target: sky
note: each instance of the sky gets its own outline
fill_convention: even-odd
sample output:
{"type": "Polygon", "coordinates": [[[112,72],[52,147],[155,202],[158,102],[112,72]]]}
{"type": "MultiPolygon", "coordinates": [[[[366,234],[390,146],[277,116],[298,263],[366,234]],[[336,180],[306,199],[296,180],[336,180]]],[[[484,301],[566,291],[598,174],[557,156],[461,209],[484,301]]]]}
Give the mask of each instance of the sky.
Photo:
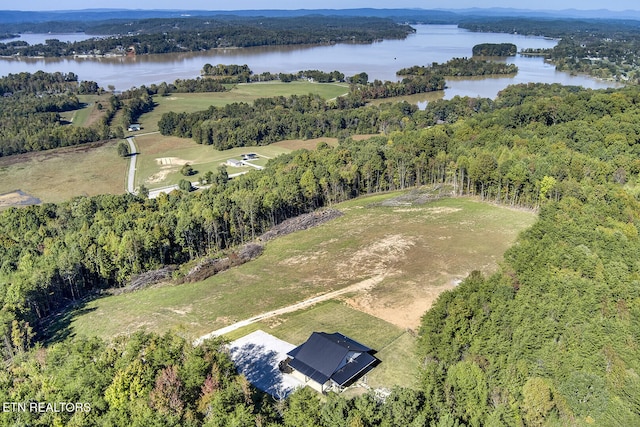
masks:
{"type": "Polygon", "coordinates": [[[192,10],[231,10],[254,9],[316,9],[320,8],[339,9],[370,7],[375,8],[387,8],[460,9],[476,7],[482,8],[499,7],[540,10],[558,10],[571,9],[590,10],[605,9],[616,11],[640,9],[640,5],[637,0],[542,0],[513,2],[513,0],[391,0],[327,0],[308,2],[297,0],[223,0],[153,0],[149,1],[139,0],[63,0],[59,1],[43,0],[22,0],[17,2],[5,3],[0,4],[0,10],[73,10],[93,8],[102,8],[192,10]]]}

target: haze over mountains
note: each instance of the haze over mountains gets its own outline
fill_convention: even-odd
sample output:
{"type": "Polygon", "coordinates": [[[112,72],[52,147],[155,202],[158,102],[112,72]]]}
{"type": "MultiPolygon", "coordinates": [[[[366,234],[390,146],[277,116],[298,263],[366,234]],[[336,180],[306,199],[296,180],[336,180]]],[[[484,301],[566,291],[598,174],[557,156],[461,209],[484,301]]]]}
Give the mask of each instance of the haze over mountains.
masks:
{"type": "Polygon", "coordinates": [[[44,11],[22,11],[10,10],[0,11],[0,23],[14,23],[60,21],[92,21],[114,19],[138,19],[220,15],[239,16],[289,17],[314,14],[327,15],[391,17],[398,20],[417,21],[428,23],[456,23],[471,16],[478,17],[529,17],[555,19],[559,18],[586,19],[640,19],[640,11],[633,10],[621,11],[610,11],[605,9],[593,10],[579,10],[575,9],[559,10],[540,10],[501,8],[439,9],[385,9],[359,8],[357,9],[308,9],[286,10],[248,10],[226,11],[204,10],[157,10],[135,9],[99,9],[44,11]]]}

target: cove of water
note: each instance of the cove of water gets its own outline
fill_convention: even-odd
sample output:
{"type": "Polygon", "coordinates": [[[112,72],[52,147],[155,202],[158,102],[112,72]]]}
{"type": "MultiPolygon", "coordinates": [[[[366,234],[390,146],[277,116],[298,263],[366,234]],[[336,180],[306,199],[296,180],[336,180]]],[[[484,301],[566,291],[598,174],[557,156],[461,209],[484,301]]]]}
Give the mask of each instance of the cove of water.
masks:
{"type": "MultiPolygon", "coordinates": [[[[211,51],[130,57],[84,58],[0,58],[0,75],[11,73],[44,71],[49,72],[72,72],[78,75],[80,80],[93,80],[106,89],[111,84],[119,91],[144,85],[198,77],[204,64],[246,64],[257,74],[265,71],[291,73],[302,70],[315,69],[326,71],[338,70],[348,76],[365,71],[371,80],[397,80],[396,70],[415,65],[428,65],[434,62],[445,62],[454,57],[471,57],[473,45],[481,43],[515,43],[519,49],[532,48],[551,48],[558,42],[551,39],[510,34],[486,33],[476,33],[461,29],[454,25],[415,25],[416,32],[403,40],[386,40],[370,44],[340,44],[317,46],[285,46],[211,50],[211,51]]],[[[619,86],[613,82],[602,81],[586,76],[556,71],[553,65],[547,63],[540,57],[528,57],[517,55],[505,60],[520,67],[516,76],[471,78],[448,78],[445,92],[424,95],[424,101],[440,98],[449,99],[457,95],[463,96],[495,98],[499,91],[512,84],[534,82],[576,85],[595,89],[619,86]]],[[[85,39],[89,36],[79,33],[66,35],[46,34],[27,34],[20,38],[32,44],[52,38],[68,41],[85,39]]]]}

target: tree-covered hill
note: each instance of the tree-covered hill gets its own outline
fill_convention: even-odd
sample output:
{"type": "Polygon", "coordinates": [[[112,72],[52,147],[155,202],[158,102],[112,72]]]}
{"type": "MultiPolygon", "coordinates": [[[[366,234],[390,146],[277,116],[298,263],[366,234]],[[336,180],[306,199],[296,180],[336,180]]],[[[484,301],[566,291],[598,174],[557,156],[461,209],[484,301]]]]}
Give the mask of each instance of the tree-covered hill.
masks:
{"type": "MultiPolygon", "coordinates": [[[[79,55],[93,55],[134,53],[139,54],[156,54],[191,51],[195,52],[217,48],[286,45],[344,43],[370,43],[384,39],[402,39],[416,31],[408,25],[396,23],[389,19],[369,17],[317,16],[266,19],[251,17],[230,19],[196,17],[143,19],[80,24],[86,33],[107,36],[74,42],[61,42],[53,36],[43,44],[25,45],[18,42],[0,43],[0,56],[34,56],[57,57],[79,55]]],[[[6,25],[6,31],[15,27],[6,25]]]]}

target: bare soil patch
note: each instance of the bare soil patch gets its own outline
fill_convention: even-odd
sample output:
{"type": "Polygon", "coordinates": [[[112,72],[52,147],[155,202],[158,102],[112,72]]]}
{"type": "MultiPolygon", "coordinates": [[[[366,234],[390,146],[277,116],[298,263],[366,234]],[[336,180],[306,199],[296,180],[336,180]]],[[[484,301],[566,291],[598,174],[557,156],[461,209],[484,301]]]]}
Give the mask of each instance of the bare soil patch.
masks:
{"type": "Polygon", "coordinates": [[[23,192],[19,190],[13,192],[0,195],[0,209],[4,209],[10,207],[27,206],[29,205],[40,204],[41,200],[37,198],[23,192]]]}
{"type": "Polygon", "coordinates": [[[404,257],[405,253],[414,245],[413,239],[409,236],[393,234],[376,241],[354,252],[349,259],[336,265],[336,269],[339,276],[348,279],[353,279],[368,275],[377,275],[390,274],[394,272],[394,264],[399,260],[404,257]]]}
{"type": "Polygon", "coordinates": [[[182,159],[175,157],[160,157],[162,158],[157,158],[155,159],[158,165],[167,166],[182,166],[186,164],[191,162],[192,161],[182,159]]]}
{"type": "Polygon", "coordinates": [[[156,173],[149,177],[145,180],[146,183],[151,184],[160,183],[165,181],[167,177],[172,171],[172,169],[165,169],[156,173]]]}

